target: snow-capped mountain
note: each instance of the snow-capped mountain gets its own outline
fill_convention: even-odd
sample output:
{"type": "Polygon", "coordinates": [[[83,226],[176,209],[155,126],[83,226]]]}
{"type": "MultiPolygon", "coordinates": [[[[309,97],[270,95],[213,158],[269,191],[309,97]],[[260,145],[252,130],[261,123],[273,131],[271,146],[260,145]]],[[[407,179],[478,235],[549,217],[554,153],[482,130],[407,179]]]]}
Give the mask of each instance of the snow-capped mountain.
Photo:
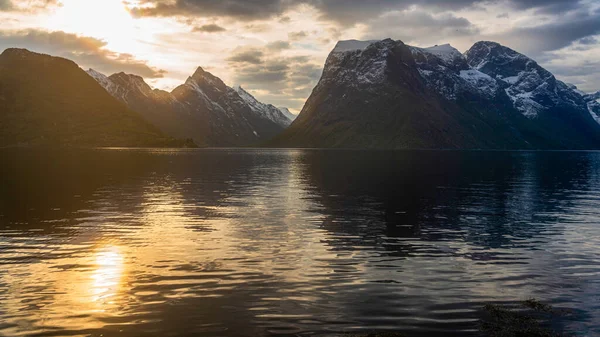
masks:
{"type": "Polygon", "coordinates": [[[535,118],[539,114],[561,105],[571,105],[575,107],[585,106],[582,97],[582,93],[575,87],[558,80],[548,71],[540,66],[533,60],[511,49],[494,42],[483,42],[477,43],[464,54],[470,66],[496,79],[502,86],[506,95],[511,99],[515,108],[528,117],[535,118]]]}
{"type": "Polygon", "coordinates": [[[92,69],[87,71],[107,92],[139,113],[166,133],[178,138],[191,138],[200,146],[245,146],[259,143],[268,139],[279,133],[292,122],[283,112],[271,105],[263,104],[241,88],[235,89],[226,86],[220,79],[199,67],[194,74],[187,79],[185,83],[176,88],[171,92],[153,89],[139,76],[122,73],[114,74],[108,77],[92,69]]]}
{"type": "Polygon", "coordinates": [[[464,54],[449,45],[420,48],[406,45],[400,41],[386,40],[379,41],[340,41],[328,57],[322,77],[296,121],[273,143],[283,146],[418,148],[554,148],[558,149],[600,148],[600,104],[594,96],[584,94],[574,86],[563,83],[533,60],[511,49],[492,42],[478,42],[464,54]]]}
{"type": "Polygon", "coordinates": [[[238,94],[251,108],[257,115],[264,116],[283,127],[287,127],[292,123],[293,119],[286,114],[290,111],[285,108],[278,108],[270,104],[265,104],[260,102],[253,96],[245,90],[239,85],[233,88],[238,94]]]}

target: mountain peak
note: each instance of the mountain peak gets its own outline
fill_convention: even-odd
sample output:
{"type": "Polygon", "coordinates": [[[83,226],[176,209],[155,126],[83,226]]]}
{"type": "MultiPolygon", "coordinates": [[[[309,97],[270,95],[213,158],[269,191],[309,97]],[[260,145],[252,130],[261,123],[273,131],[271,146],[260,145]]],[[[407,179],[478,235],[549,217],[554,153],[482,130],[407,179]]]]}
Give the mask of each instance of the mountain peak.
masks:
{"type": "Polygon", "coordinates": [[[128,74],[123,72],[119,72],[112,75],[108,77],[112,82],[123,87],[136,88],[142,92],[142,93],[146,94],[151,93],[152,89],[145,81],[141,76],[133,74],[128,74]]]}
{"type": "Polygon", "coordinates": [[[478,41],[472,46],[475,47],[480,47],[484,46],[491,47],[504,47],[504,46],[497,42],[493,41],[478,41]]]}
{"type": "Polygon", "coordinates": [[[41,62],[47,65],[51,62],[55,62],[55,66],[63,66],[71,68],[75,67],[79,68],[79,66],[74,62],[68,59],[60,57],[53,56],[46,54],[34,52],[27,49],[21,48],[6,48],[0,56],[4,58],[9,58],[15,60],[20,59],[25,60],[28,62],[41,62]]]}
{"type": "Polygon", "coordinates": [[[444,44],[442,45],[437,45],[430,47],[425,48],[411,47],[413,51],[415,50],[423,52],[434,55],[440,59],[446,64],[450,64],[459,61],[464,62],[464,58],[463,54],[449,44],[444,44]]]}
{"type": "Polygon", "coordinates": [[[4,50],[0,55],[6,56],[9,55],[21,55],[34,54],[34,53],[26,49],[22,48],[8,48],[4,50]]]}
{"type": "Polygon", "coordinates": [[[291,111],[286,107],[278,107],[277,109],[283,113],[289,120],[294,121],[298,116],[298,115],[291,113],[291,111]]]}
{"type": "Polygon", "coordinates": [[[193,77],[200,77],[207,73],[206,72],[200,65],[198,68],[197,66],[197,68],[192,76],[193,77]]]}
{"type": "Polygon", "coordinates": [[[209,72],[204,70],[202,67],[198,67],[192,76],[187,79],[186,84],[190,84],[193,86],[198,85],[202,85],[202,83],[206,83],[211,86],[218,88],[218,90],[226,90],[227,86],[223,83],[221,79],[215,76],[209,72]]]}
{"type": "Polygon", "coordinates": [[[346,52],[350,51],[363,50],[367,48],[369,46],[374,43],[379,42],[379,40],[370,40],[366,41],[354,40],[343,40],[338,42],[332,52],[337,53],[346,52]]]}
{"type": "Polygon", "coordinates": [[[529,70],[533,68],[538,68],[546,73],[545,69],[541,68],[535,61],[524,55],[510,48],[495,42],[487,41],[481,41],[474,44],[465,54],[468,64],[473,68],[481,71],[493,77],[500,76],[504,77],[517,76],[519,72],[529,70]]]}

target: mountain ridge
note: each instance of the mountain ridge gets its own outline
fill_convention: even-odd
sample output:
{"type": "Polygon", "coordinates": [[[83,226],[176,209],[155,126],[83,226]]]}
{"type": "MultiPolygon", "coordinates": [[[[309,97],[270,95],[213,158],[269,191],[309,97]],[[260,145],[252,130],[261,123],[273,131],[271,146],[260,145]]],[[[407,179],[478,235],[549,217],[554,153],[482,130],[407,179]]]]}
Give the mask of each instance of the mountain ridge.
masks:
{"type": "Polygon", "coordinates": [[[122,73],[114,74],[108,77],[92,69],[88,69],[88,74],[104,87],[107,92],[141,114],[149,121],[168,134],[180,138],[191,138],[201,146],[246,146],[264,142],[284,130],[292,122],[285,113],[272,105],[260,102],[242,88],[230,88],[221,79],[199,66],[186,81],[169,92],[151,88],[140,76],[122,73]]]}
{"type": "Polygon", "coordinates": [[[592,113],[596,108],[596,100],[587,100],[575,89],[560,81],[533,60],[508,48],[492,42],[479,42],[463,54],[448,45],[420,48],[406,45],[401,41],[387,39],[379,41],[340,41],[328,56],[322,76],[296,121],[270,144],[276,146],[307,147],[412,148],[557,149],[588,149],[600,147],[600,127],[592,113]]]}

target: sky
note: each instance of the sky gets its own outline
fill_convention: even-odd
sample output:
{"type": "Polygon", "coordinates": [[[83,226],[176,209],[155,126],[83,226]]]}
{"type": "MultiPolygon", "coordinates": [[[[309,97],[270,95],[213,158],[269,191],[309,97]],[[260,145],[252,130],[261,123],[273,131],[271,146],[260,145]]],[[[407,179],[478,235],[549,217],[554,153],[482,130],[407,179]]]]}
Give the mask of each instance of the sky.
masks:
{"type": "Polygon", "coordinates": [[[142,76],[153,87],[170,90],[183,83],[199,66],[219,77],[230,86],[241,85],[263,102],[289,108],[298,113],[320,77],[326,57],[339,40],[353,39],[366,40],[390,38],[421,47],[449,43],[463,53],[477,41],[486,40],[499,42],[533,58],[563,81],[577,85],[584,92],[600,91],[600,0],[233,0],[0,0],[0,51],[10,47],[18,47],[71,59],[85,69],[92,68],[108,75],[121,71],[142,76]]]}

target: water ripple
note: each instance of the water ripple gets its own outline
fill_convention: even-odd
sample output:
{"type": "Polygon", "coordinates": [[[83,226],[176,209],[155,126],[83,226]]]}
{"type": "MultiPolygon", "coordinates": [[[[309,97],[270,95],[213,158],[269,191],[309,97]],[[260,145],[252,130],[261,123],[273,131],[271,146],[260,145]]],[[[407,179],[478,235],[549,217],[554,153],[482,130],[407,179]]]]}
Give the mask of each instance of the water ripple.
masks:
{"type": "Polygon", "coordinates": [[[3,164],[0,172],[0,336],[193,336],[332,335],[380,330],[400,331],[408,335],[475,336],[484,303],[512,303],[534,297],[577,312],[576,319],[558,322],[561,329],[585,336],[600,330],[600,159],[600,153],[569,152],[383,152],[284,150],[90,150],[45,151],[0,150],[3,164]]]}

